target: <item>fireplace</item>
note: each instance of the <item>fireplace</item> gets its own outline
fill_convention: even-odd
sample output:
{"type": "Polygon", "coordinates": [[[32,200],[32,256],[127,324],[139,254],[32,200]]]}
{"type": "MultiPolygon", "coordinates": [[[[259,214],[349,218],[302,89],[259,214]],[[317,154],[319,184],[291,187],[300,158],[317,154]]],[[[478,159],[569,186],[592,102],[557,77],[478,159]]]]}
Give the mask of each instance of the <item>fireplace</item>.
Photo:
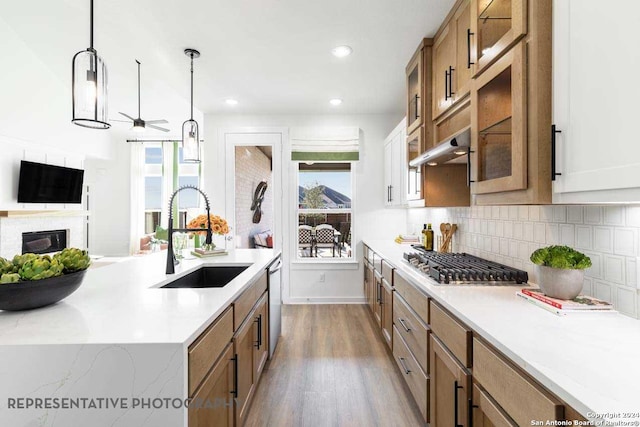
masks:
{"type": "Polygon", "coordinates": [[[60,251],[67,247],[68,239],[68,230],[53,230],[51,231],[46,231],[28,232],[22,233],[22,253],[29,253],[42,254],[60,251]]]}

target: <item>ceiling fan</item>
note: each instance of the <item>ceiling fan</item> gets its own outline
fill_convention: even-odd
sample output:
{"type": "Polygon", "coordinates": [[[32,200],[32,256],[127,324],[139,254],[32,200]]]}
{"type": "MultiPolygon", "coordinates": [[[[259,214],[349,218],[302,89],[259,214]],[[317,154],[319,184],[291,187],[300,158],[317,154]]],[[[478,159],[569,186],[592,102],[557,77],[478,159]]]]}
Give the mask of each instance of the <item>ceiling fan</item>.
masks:
{"type": "Polygon", "coordinates": [[[146,120],[141,119],[140,108],[140,67],[141,63],[137,60],[136,61],[138,69],[138,118],[134,118],[122,112],[119,113],[133,122],[133,130],[141,132],[145,130],[145,128],[150,128],[166,132],[170,130],[156,125],[157,124],[165,124],[169,122],[163,119],[159,120],[146,120]]]}

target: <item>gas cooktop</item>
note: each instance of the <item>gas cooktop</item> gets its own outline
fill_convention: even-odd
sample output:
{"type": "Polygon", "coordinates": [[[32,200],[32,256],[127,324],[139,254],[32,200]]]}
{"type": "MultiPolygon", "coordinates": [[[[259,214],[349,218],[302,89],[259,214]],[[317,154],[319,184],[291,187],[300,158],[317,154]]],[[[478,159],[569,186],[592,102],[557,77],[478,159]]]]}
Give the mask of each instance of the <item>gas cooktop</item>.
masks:
{"type": "Polygon", "coordinates": [[[422,247],[414,247],[414,252],[405,252],[404,257],[410,265],[442,284],[502,285],[518,285],[528,282],[527,272],[464,253],[440,253],[426,250],[422,247]]]}

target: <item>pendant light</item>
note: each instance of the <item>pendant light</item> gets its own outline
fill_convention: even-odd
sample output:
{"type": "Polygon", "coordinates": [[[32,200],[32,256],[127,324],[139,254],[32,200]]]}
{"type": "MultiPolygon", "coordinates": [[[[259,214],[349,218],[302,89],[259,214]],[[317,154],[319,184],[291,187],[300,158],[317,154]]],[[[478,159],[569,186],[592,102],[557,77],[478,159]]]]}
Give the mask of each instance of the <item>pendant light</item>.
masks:
{"type": "Polygon", "coordinates": [[[72,62],[72,122],[77,125],[89,128],[100,129],[107,129],[111,126],[107,121],[107,71],[105,63],[98,55],[93,46],[93,0],[90,0],[90,44],[89,48],[74,55],[72,62]]]}
{"type": "Polygon", "coordinates": [[[190,119],[184,122],[182,128],[182,138],[183,158],[183,162],[192,163],[200,163],[200,150],[199,129],[198,124],[193,117],[193,62],[194,58],[198,58],[200,54],[196,49],[185,49],[184,54],[191,58],[191,66],[190,70],[191,76],[191,91],[190,93],[191,99],[190,103],[191,113],[190,119]]]}

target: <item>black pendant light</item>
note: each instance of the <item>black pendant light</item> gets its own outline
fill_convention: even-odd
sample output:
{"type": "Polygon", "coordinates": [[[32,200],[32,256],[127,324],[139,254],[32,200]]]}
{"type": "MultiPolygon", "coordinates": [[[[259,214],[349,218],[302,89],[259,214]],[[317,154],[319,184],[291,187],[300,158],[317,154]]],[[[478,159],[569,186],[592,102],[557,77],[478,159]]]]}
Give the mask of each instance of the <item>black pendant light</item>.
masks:
{"type": "Polygon", "coordinates": [[[72,63],[72,122],[77,125],[89,128],[100,129],[107,129],[111,126],[107,121],[107,71],[105,63],[98,55],[93,46],[93,0],[90,0],[90,48],[75,54],[72,63]]]}
{"type": "Polygon", "coordinates": [[[184,54],[191,58],[191,66],[190,70],[191,74],[191,84],[190,119],[184,122],[182,128],[182,138],[183,158],[183,162],[194,163],[200,163],[200,150],[199,129],[198,124],[193,117],[193,59],[199,57],[200,53],[194,49],[185,49],[184,54]]]}

